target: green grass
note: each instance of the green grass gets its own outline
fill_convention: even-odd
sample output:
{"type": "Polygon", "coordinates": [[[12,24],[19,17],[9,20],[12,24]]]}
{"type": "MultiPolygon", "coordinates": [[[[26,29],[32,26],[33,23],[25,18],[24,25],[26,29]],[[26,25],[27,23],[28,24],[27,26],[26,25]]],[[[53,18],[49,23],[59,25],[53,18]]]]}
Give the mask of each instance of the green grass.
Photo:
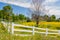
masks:
{"type": "Polygon", "coordinates": [[[28,37],[18,36],[13,35],[10,33],[8,33],[7,29],[5,29],[3,25],[0,23],[0,40],[60,40],[60,36],[56,35],[50,35],[46,36],[45,34],[36,34],[33,36],[26,36],[28,37]],[[54,37],[53,38],[53,36],[54,36],[54,37]],[[56,36],[56,37],[55,38],[55,36],[56,36]]]}
{"type": "MultiPolygon", "coordinates": [[[[60,36],[58,37],[59,36],[55,37],[51,37],[51,35],[47,36],[46,36],[42,34],[37,34],[33,36],[22,37],[20,36],[16,36],[9,34],[7,31],[3,30],[5,31],[1,30],[0,31],[0,40],[49,40],[49,39],[53,40],[57,39],[55,40],[60,40],[60,36]]],[[[54,34],[54,36],[55,36],[55,35],[54,34]]]]}

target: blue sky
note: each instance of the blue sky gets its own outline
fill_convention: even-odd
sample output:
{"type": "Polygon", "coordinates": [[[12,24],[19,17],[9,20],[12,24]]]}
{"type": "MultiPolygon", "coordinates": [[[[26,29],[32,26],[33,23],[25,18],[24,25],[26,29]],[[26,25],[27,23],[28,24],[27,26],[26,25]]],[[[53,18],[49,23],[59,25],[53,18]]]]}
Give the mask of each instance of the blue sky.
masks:
{"type": "MultiPolygon", "coordinates": [[[[28,8],[21,7],[14,5],[10,4],[8,5],[11,5],[11,6],[13,9],[13,13],[18,14],[20,13],[26,15],[27,17],[27,14],[28,8]]],[[[2,10],[4,6],[5,6],[9,4],[6,3],[0,2],[0,10],[2,10]]]]}
{"type": "MultiPolygon", "coordinates": [[[[30,3],[31,1],[30,0],[17,0],[17,1],[16,0],[0,0],[0,9],[2,9],[3,6],[8,5],[6,4],[7,2],[9,4],[12,6],[14,13],[23,13],[24,15],[27,15],[28,8],[30,8],[30,3]],[[12,5],[11,5],[12,4],[12,5]]],[[[48,14],[48,15],[56,15],[57,18],[59,18],[60,17],[60,0],[46,0],[43,2],[43,5],[45,5],[45,7],[44,8],[49,12],[46,12],[46,14],[48,14]]]]}

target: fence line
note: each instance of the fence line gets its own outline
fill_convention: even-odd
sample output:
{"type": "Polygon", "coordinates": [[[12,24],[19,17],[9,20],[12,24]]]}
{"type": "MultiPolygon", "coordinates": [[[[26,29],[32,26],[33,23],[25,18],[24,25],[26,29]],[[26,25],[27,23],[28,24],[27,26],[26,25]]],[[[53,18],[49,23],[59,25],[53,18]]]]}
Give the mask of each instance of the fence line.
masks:
{"type": "MultiPolygon", "coordinates": [[[[32,26],[26,26],[18,24],[16,24],[12,23],[11,32],[13,35],[14,33],[14,31],[23,32],[27,32],[32,33],[32,35],[28,34],[30,35],[26,34],[27,35],[23,34],[16,34],[14,35],[26,36],[31,36],[36,34],[34,33],[46,34],[46,36],[49,34],[55,34],[60,35],[60,30],[53,30],[46,28],[40,28],[32,26]],[[16,29],[14,28],[15,26],[25,28],[31,28],[33,30],[26,30],[16,29]],[[44,30],[46,32],[40,32],[35,30],[37,29],[38,30],[44,30]]],[[[8,30],[9,30],[10,30],[10,26],[8,26],[8,30]]],[[[9,32],[11,31],[9,31],[7,31],[9,32]]],[[[4,23],[4,25],[5,25],[5,24],[4,23]]]]}

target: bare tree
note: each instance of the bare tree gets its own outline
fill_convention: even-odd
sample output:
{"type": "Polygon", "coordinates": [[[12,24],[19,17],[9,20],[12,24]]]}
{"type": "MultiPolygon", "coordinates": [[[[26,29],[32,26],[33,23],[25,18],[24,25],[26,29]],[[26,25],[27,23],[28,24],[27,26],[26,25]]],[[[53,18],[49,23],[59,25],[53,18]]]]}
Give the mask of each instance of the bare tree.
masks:
{"type": "Polygon", "coordinates": [[[43,2],[46,0],[31,0],[31,9],[30,7],[31,12],[29,13],[32,13],[33,18],[36,22],[36,23],[37,28],[40,20],[40,16],[44,14],[44,10],[45,10],[43,7],[43,2]]]}

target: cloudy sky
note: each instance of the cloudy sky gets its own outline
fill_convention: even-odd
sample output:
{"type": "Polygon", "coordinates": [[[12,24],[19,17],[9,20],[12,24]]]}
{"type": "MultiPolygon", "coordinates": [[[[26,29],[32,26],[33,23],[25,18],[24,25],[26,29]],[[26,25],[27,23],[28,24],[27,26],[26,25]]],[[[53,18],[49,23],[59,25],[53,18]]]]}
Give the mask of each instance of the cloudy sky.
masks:
{"type": "MultiPolygon", "coordinates": [[[[56,15],[58,19],[59,16],[60,18],[60,0],[42,0],[44,1],[43,4],[44,5],[46,10],[48,10],[47,14],[52,15],[56,15]]],[[[0,0],[0,2],[7,3],[19,6],[19,7],[30,8],[30,2],[32,1],[28,0],[0,0]]]]}

